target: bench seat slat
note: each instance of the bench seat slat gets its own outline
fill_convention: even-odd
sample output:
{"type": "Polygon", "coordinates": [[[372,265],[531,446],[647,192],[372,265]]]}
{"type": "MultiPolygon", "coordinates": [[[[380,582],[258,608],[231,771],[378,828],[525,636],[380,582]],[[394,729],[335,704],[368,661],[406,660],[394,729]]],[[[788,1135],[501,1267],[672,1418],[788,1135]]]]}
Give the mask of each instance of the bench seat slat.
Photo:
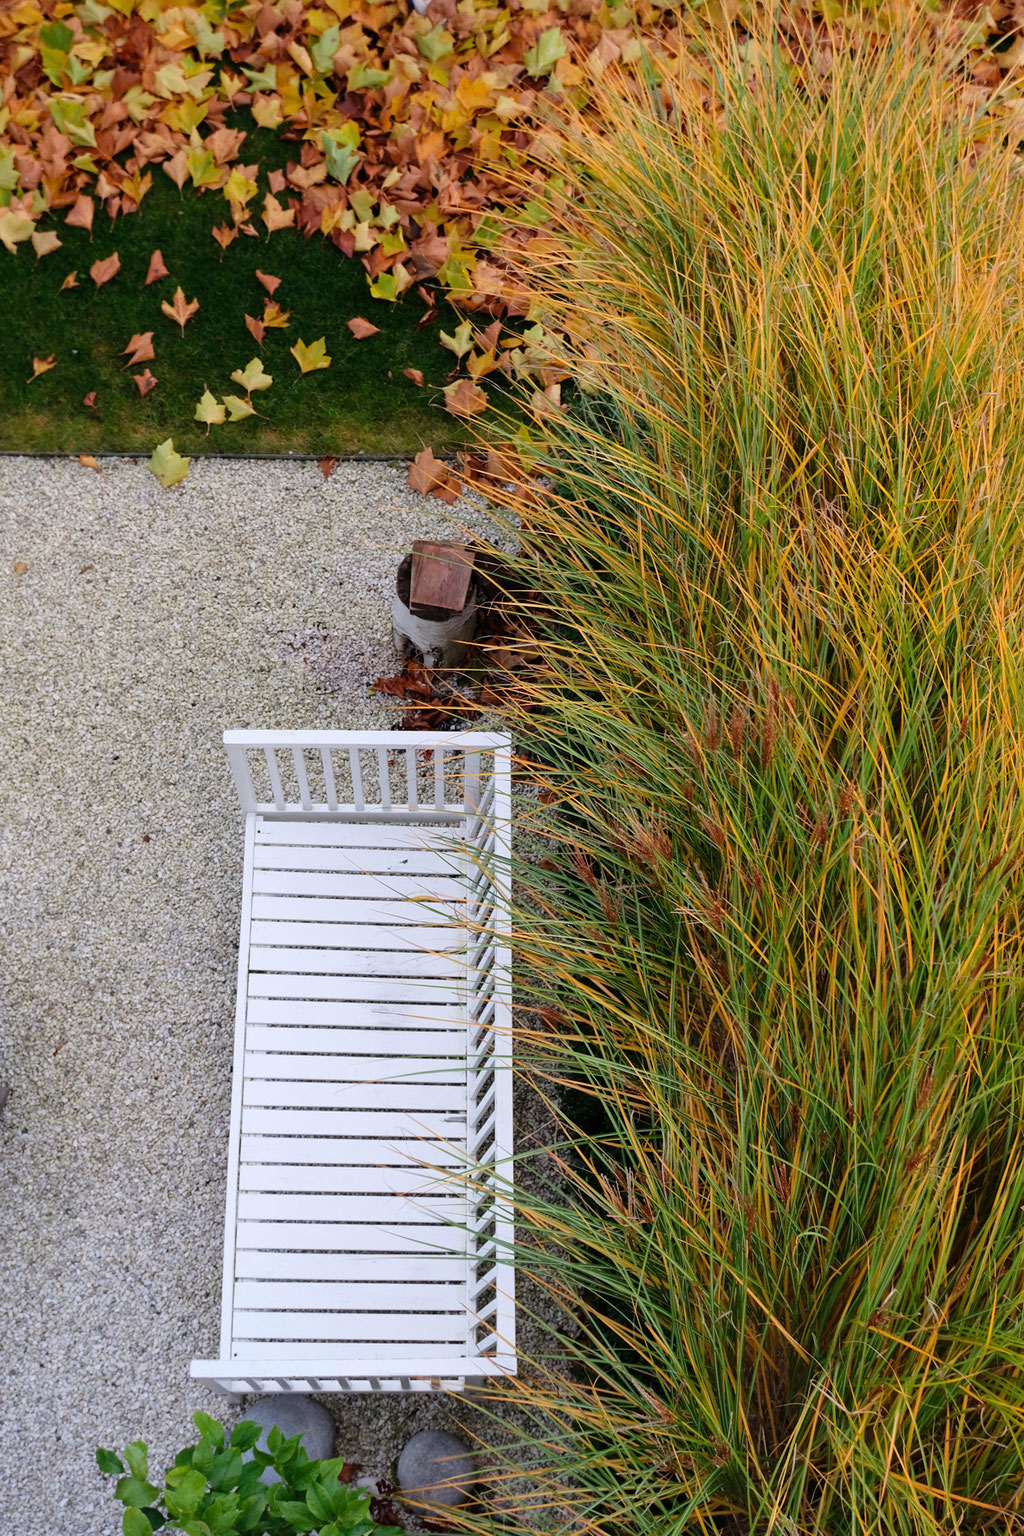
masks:
{"type": "Polygon", "coordinates": [[[423,1057],[456,1058],[466,1064],[466,1030],[438,1029],[408,1030],[398,1029],[378,1030],[313,1026],[250,1025],[247,1032],[247,1049],[252,1052],[300,1052],[374,1055],[378,1061],[413,1056],[423,1057]]]}
{"type": "Polygon", "coordinates": [[[434,1167],[462,1167],[466,1165],[465,1149],[451,1144],[407,1138],[393,1141],[328,1136],[243,1134],[240,1143],[240,1163],[298,1164],[305,1163],[312,1167],[331,1165],[347,1165],[350,1177],[357,1172],[361,1180],[405,1169],[430,1169],[434,1167]]]}
{"type": "Polygon", "coordinates": [[[243,1219],[238,1221],[236,1233],[237,1248],[303,1252],[329,1251],[338,1255],[379,1253],[448,1254],[465,1253],[454,1242],[462,1233],[451,1233],[440,1223],[410,1224],[392,1227],[374,1224],[272,1221],[243,1219]]]}
{"type": "Polygon", "coordinates": [[[257,1311],[319,1311],[391,1313],[413,1310],[428,1312],[460,1312],[465,1333],[465,1288],[460,1280],[419,1280],[415,1283],[378,1280],[366,1282],[249,1279],[235,1281],[235,1308],[257,1311]]]}
{"type": "Polygon", "coordinates": [[[464,908],[467,892],[462,881],[452,874],[406,875],[339,874],[324,872],[255,869],[252,876],[254,893],[273,895],[312,896],[329,897],[336,900],[343,897],[361,898],[388,902],[413,900],[422,905],[452,903],[464,908]]]}
{"type": "Polygon", "coordinates": [[[373,1001],[404,1003],[448,1003],[456,1001],[453,982],[440,979],[392,979],[385,977],[330,976],[272,972],[249,972],[249,996],[287,999],[373,1001]]]}
{"type": "Polygon", "coordinates": [[[379,1138],[382,1145],[390,1145],[403,1138],[421,1138],[421,1144],[428,1149],[436,1143],[464,1147],[466,1139],[466,1116],[463,1104],[455,1111],[403,1111],[396,1108],[377,1110],[343,1108],[311,1108],[303,1102],[297,1106],[243,1106],[241,1128],[243,1133],[268,1134],[296,1137],[355,1138],[379,1138]]]}
{"type": "MultiPolygon", "coordinates": [[[[236,1348],[232,1357],[240,1362],[253,1355],[262,1360],[310,1361],[316,1363],[317,1369],[309,1373],[319,1377],[334,1374],[320,1366],[341,1365],[353,1360],[365,1362],[375,1347],[367,1342],[317,1341],[245,1341],[242,1348],[236,1348]]],[[[414,1363],[418,1355],[425,1363],[423,1369],[428,1370],[426,1362],[432,1362],[447,1351],[452,1357],[452,1365],[465,1363],[466,1347],[429,1341],[413,1341],[388,1348],[378,1348],[378,1358],[381,1362],[375,1374],[382,1377],[385,1373],[383,1361],[397,1355],[414,1363]]],[[[272,1390],[280,1390],[275,1384],[272,1390]]]]}
{"type": "Polygon", "coordinates": [[[235,1308],[235,1340],[316,1341],[344,1344],[359,1341],[364,1347],[367,1342],[396,1343],[416,1345],[466,1343],[468,1319],[466,1314],[408,1312],[404,1314],[387,1312],[350,1313],[266,1312],[235,1308]]]}
{"type": "Polygon", "coordinates": [[[467,1009],[462,1003],[437,1001],[419,997],[412,1003],[340,1000],[290,999],[267,997],[250,997],[247,1006],[247,1024],[275,1024],[330,1027],[371,1026],[383,1033],[389,1029],[451,1029],[457,1026],[467,1029],[467,1009]]]}
{"type": "MultiPolygon", "coordinates": [[[[294,1252],[263,1249],[240,1248],[235,1257],[236,1283],[249,1278],[256,1280],[293,1280],[308,1283],[316,1281],[337,1284],[381,1284],[382,1262],[378,1254],[364,1254],[328,1252],[294,1252]]],[[[465,1260],[463,1255],[450,1253],[405,1252],[391,1254],[386,1263],[387,1282],[420,1282],[429,1286],[465,1286],[465,1260]]]]}
{"type": "MultiPolygon", "coordinates": [[[[252,915],[254,920],[286,920],[336,922],[345,932],[352,926],[365,925],[386,935],[392,927],[431,925],[441,931],[462,931],[461,923],[456,921],[454,911],[437,909],[429,902],[405,900],[399,896],[386,902],[360,898],[321,896],[310,894],[278,894],[256,892],[252,898],[252,915]]],[[[381,946],[390,947],[390,938],[381,946]]]]}
{"type": "Polygon", "coordinates": [[[419,1199],[422,1195],[465,1196],[466,1188],[465,1175],[457,1169],[439,1172],[411,1167],[361,1168],[339,1165],[245,1163],[240,1168],[239,1189],[254,1192],[291,1192],[311,1194],[350,1194],[356,1197],[401,1195],[419,1199]]]}
{"type": "Polygon", "coordinates": [[[371,975],[386,978],[421,977],[454,981],[464,978],[467,972],[467,961],[451,955],[436,955],[413,949],[403,953],[307,946],[297,947],[257,944],[250,946],[250,972],[351,975],[371,975]]]}
{"type": "Polygon", "coordinates": [[[406,1086],[428,1086],[457,1084],[465,1091],[465,1061],[451,1058],[387,1057],[360,1057],[332,1053],[320,1055],[313,1053],[254,1051],[246,1054],[245,1069],[248,1078],[347,1084],[393,1084],[399,1094],[406,1086]]]}
{"type": "Polygon", "coordinates": [[[426,849],[320,848],[275,845],[271,846],[257,846],[255,853],[255,869],[260,870],[335,872],[350,874],[376,873],[389,880],[415,876],[424,877],[445,876],[459,878],[454,855],[426,849]]]}
{"type": "Polygon", "coordinates": [[[444,1085],[380,1082],[340,1083],[278,1080],[274,1079],[246,1079],[243,1103],[248,1106],[353,1109],[384,1111],[404,1110],[413,1115],[420,1113],[466,1114],[466,1097],[464,1084],[444,1085]]]}
{"type": "Polygon", "coordinates": [[[309,820],[283,821],[262,817],[257,820],[256,835],[257,846],[283,846],[400,849],[434,848],[447,829],[414,824],[396,825],[367,822],[318,822],[309,820]]]}
{"type": "Polygon", "coordinates": [[[403,957],[410,952],[446,953],[450,951],[468,950],[471,930],[451,924],[431,927],[419,924],[389,928],[382,924],[357,923],[305,920],[273,920],[257,919],[251,925],[250,940],[251,946],[317,946],[374,953],[382,960],[403,957]]]}

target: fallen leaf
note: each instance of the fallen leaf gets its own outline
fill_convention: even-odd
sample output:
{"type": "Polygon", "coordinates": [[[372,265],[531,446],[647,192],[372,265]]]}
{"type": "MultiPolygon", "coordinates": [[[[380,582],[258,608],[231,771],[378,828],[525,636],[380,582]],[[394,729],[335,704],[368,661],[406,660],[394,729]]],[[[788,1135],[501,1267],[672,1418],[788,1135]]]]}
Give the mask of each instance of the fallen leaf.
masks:
{"type": "Polygon", "coordinates": [[[207,387],[195,409],[194,419],[207,424],[207,434],[211,425],[222,424],[225,420],[225,406],[214,397],[207,387]]]}
{"type": "Polygon", "coordinates": [[[152,344],[153,331],[142,333],[136,333],[123,350],[128,356],[128,367],[140,364],[154,358],[155,354],[152,344]]]}
{"type": "Polygon", "coordinates": [[[61,285],[60,291],[68,290],[78,286],[77,275],[77,271],[71,271],[65,277],[61,285]]]}
{"type": "Polygon", "coordinates": [[[440,335],[441,344],[460,358],[461,358],[473,349],[472,325],[468,320],[461,323],[451,335],[441,330],[440,335]]]}
{"type": "Polygon", "coordinates": [[[423,387],[424,381],[424,377],[422,371],[411,367],[407,367],[402,370],[403,375],[412,381],[418,387],[423,387]]]}
{"type": "Polygon", "coordinates": [[[140,394],[143,397],[149,393],[156,385],[158,380],[147,367],[142,374],[136,374],[132,375],[133,379],[136,384],[140,394]]]}
{"type": "Polygon", "coordinates": [[[290,312],[282,311],[276,301],[268,300],[265,304],[263,323],[267,328],[287,328],[290,320],[290,312]]]}
{"type": "Polygon", "coordinates": [[[487,409],[488,399],[486,392],[479,386],[472,383],[467,378],[461,378],[457,383],[449,385],[444,389],[445,409],[448,413],[465,419],[469,419],[487,409]]]}
{"type": "Polygon", "coordinates": [[[71,209],[65,217],[65,223],[69,226],[91,231],[93,223],[94,211],[94,203],[92,198],[82,193],[77,199],[71,209]]]}
{"type": "Polygon", "coordinates": [[[85,395],[83,399],[83,404],[89,408],[95,408],[96,404],[96,391],[92,390],[85,395]]]}
{"type": "Polygon", "coordinates": [[[169,275],[169,271],[163,259],[161,250],[157,248],[152,252],[144,284],[145,287],[169,275]]]}
{"type": "Polygon", "coordinates": [[[255,275],[258,280],[272,298],[281,282],[281,278],[275,276],[266,274],[257,269],[255,275]]]}
{"type": "Polygon", "coordinates": [[[225,223],[214,227],[212,231],[213,236],[222,249],[226,249],[229,244],[237,237],[238,231],[237,227],[229,225],[225,223]]]}
{"type": "Polygon", "coordinates": [[[270,192],[277,193],[284,191],[287,185],[285,173],[280,170],[273,170],[268,173],[267,179],[270,192]]]}
{"type": "Polygon", "coordinates": [[[222,398],[228,412],[230,421],[235,422],[256,414],[250,401],[234,395],[227,395],[222,398]]]}
{"type": "Polygon", "coordinates": [[[32,363],[32,373],[29,383],[33,379],[48,371],[56,366],[56,359],[54,354],[44,358],[33,356],[32,363]]]}
{"type": "Polygon", "coordinates": [[[164,314],[179,324],[183,337],[185,324],[196,312],[200,306],[198,300],[186,301],[183,289],[179,286],[175,292],[173,301],[169,302],[165,300],[161,302],[161,309],[164,314]]]}
{"type": "Polygon", "coordinates": [[[354,317],[347,322],[350,331],[356,339],[364,339],[379,333],[379,328],[360,317],[354,317]]]}
{"type": "Polygon", "coordinates": [[[60,247],[62,243],[55,231],[35,232],[30,238],[38,259],[45,256],[60,247]]]}
{"type": "Polygon", "coordinates": [[[256,340],[258,345],[262,345],[264,339],[265,329],[265,324],[262,320],[258,320],[247,314],[245,316],[245,323],[247,328],[256,340]]]}
{"type": "Polygon", "coordinates": [[[269,388],[273,382],[273,378],[263,370],[262,364],[258,358],[253,358],[244,369],[237,369],[232,372],[231,379],[245,389],[247,394],[269,388]]]}
{"type": "Polygon", "coordinates": [[[119,255],[116,251],[106,259],[94,262],[90,268],[90,276],[98,288],[108,282],[119,272],[121,264],[119,255]]]}
{"type": "Polygon", "coordinates": [[[284,208],[272,194],[268,193],[265,197],[263,206],[262,219],[269,233],[282,228],[293,227],[295,222],[295,210],[291,208],[284,208]]]}
{"type": "Polygon", "coordinates": [[[15,576],[19,577],[26,573],[28,568],[27,563],[19,560],[14,562],[13,569],[15,576]]]}
{"type": "Polygon", "coordinates": [[[321,337],[315,342],[307,344],[300,340],[289,350],[296,359],[303,374],[310,372],[328,368],[332,360],[331,356],[326,353],[326,344],[325,337],[321,337]]]}
{"type": "Polygon", "coordinates": [[[91,468],[100,473],[100,464],[94,455],[88,454],[81,454],[79,457],[79,462],[82,466],[91,468]]]}
{"type": "Polygon", "coordinates": [[[183,480],[187,476],[190,460],[176,452],[172,439],[169,438],[155,448],[147,466],[165,489],[183,480]]]}
{"type": "Polygon", "coordinates": [[[325,457],[318,460],[318,465],[325,479],[328,480],[335,466],[336,460],[331,457],[325,457]]]}
{"type": "Polygon", "coordinates": [[[453,478],[449,466],[435,457],[432,451],[427,447],[422,450],[411,463],[407,476],[407,482],[410,488],[424,495],[435,495],[450,505],[457,499],[457,482],[453,484],[453,478]]]}

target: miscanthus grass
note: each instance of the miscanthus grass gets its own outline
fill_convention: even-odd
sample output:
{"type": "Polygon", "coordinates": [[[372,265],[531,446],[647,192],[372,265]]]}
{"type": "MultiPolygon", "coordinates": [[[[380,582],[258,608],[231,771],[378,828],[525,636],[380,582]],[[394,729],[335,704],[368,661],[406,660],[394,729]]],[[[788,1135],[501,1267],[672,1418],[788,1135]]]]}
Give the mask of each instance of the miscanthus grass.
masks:
{"type": "Polygon", "coordinates": [[[565,125],[560,170],[582,197],[554,205],[534,248],[535,311],[561,320],[591,391],[571,413],[545,415],[530,449],[551,490],[516,501],[543,663],[522,686],[512,715],[522,753],[541,765],[549,847],[516,926],[528,1001],[519,1047],[560,1098],[564,1137],[519,1200],[524,1259],[570,1316],[514,1389],[537,1428],[509,1453],[508,1527],[579,1532],[863,1533],[918,1536],[1024,1527],[1024,1118],[1022,1021],[1024,329],[1024,198],[1015,146],[989,138],[933,55],[905,36],[872,56],[833,49],[824,76],[757,45],[716,44],[650,89],[604,88],[600,132],[582,117],[565,125]]]}

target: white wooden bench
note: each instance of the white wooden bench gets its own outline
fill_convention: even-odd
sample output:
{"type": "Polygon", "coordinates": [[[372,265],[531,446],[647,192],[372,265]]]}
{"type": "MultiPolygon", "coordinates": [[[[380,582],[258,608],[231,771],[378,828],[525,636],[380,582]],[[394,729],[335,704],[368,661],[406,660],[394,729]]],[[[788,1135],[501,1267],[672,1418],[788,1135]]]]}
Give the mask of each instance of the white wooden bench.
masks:
{"type": "Polygon", "coordinates": [[[449,1389],[512,1373],[516,1367],[510,1194],[512,1170],[508,915],[509,743],[499,734],[229,731],[224,738],[245,818],[245,850],[227,1191],[220,1357],[192,1362],[191,1376],[232,1397],[246,1393],[449,1389]]]}

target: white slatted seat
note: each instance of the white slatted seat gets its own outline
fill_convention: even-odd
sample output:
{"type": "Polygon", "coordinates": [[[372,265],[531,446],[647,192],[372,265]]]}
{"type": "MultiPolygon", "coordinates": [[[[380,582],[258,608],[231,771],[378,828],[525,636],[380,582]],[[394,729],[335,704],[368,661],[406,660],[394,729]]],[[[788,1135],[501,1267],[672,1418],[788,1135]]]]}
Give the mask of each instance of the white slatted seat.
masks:
{"type": "Polygon", "coordinates": [[[219,1359],[192,1361],[192,1375],[223,1393],[452,1389],[515,1371],[513,1269],[510,1261],[511,1111],[507,933],[508,741],[497,734],[226,732],[225,742],[247,819],[219,1359]],[[253,775],[253,757],[269,791],[260,799],[253,775]]]}

